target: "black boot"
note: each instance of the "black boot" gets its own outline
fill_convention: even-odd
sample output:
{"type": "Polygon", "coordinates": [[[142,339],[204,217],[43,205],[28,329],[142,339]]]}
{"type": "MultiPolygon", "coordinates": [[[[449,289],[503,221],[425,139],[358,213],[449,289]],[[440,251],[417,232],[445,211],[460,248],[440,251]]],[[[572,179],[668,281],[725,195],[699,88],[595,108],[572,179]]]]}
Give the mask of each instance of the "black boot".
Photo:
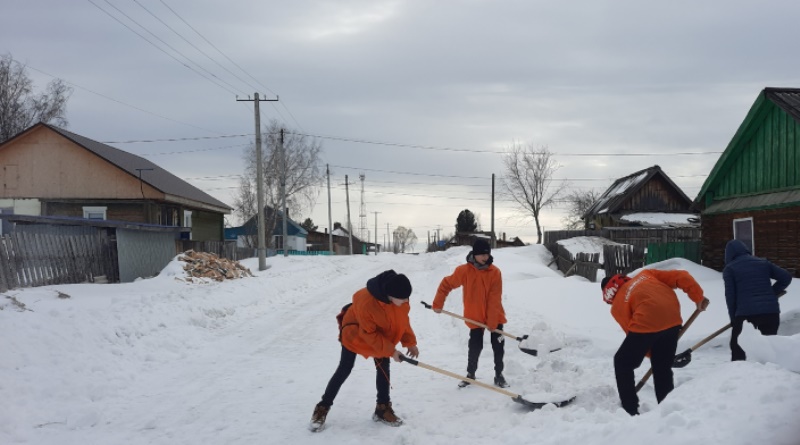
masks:
{"type": "MultiPolygon", "coordinates": [[[[458,383],[459,388],[463,388],[470,385],[471,383],[468,381],[464,380],[458,383]]],[[[475,380],[475,376],[474,373],[468,373],[466,377],[470,379],[475,380]]]]}
{"type": "Polygon", "coordinates": [[[495,375],[494,382],[495,386],[502,388],[505,388],[509,386],[501,372],[495,375]]]}

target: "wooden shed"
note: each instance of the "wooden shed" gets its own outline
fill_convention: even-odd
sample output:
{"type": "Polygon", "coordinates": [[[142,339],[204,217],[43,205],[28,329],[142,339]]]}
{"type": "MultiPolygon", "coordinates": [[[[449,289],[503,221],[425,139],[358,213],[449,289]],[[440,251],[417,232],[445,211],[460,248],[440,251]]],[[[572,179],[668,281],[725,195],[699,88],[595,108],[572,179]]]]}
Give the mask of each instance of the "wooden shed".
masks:
{"type": "Polygon", "coordinates": [[[724,267],[724,247],[731,238],[740,239],[751,248],[754,255],[766,258],[787,269],[800,270],[800,88],[765,88],[758,96],[725,150],[711,171],[696,199],[697,206],[701,208],[702,246],[703,265],[719,270],[724,267]]]}
{"type": "Polygon", "coordinates": [[[655,165],[646,169],[641,170],[616,180],[582,216],[587,229],[599,230],[605,227],[638,227],[650,225],[643,214],[659,214],[657,226],[692,226],[697,213],[693,208],[692,200],[667,176],[659,166],[655,165]]]}

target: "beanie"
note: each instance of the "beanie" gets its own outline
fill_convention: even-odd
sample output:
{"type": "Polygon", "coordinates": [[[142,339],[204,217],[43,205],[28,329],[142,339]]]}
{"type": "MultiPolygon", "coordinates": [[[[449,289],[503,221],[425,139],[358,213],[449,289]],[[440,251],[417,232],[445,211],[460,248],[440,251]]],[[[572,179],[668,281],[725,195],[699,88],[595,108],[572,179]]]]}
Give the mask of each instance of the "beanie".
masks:
{"type": "Polygon", "coordinates": [[[482,239],[478,239],[473,243],[472,253],[473,255],[490,254],[491,252],[491,248],[489,244],[486,240],[482,239]]]}
{"type": "Polygon", "coordinates": [[[412,292],[412,287],[408,278],[403,274],[397,274],[388,279],[385,285],[385,289],[387,296],[388,296],[400,299],[408,299],[412,292]]]}

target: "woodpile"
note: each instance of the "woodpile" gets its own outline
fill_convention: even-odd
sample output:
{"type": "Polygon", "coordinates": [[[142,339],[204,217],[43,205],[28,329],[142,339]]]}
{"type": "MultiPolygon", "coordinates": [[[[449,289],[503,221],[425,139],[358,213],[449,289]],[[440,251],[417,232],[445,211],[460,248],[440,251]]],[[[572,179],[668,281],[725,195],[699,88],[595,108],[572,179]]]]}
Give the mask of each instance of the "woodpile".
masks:
{"type": "Polygon", "coordinates": [[[206,278],[218,281],[254,276],[249,269],[241,265],[238,261],[234,261],[218,257],[216,254],[203,252],[196,252],[192,250],[188,250],[178,257],[178,261],[183,261],[187,263],[184,268],[191,278],[186,280],[191,282],[193,278],[206,278]]]}

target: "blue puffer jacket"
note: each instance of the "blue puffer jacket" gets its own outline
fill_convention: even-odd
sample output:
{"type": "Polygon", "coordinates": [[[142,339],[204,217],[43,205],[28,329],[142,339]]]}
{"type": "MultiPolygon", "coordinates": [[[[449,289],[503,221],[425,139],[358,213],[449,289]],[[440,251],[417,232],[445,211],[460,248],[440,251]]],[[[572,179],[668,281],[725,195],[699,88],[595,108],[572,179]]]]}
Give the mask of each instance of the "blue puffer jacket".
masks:
{"type": "Polygon", "coordinates": [[[764,259],[752,256],[744,244],[738,240],[732,240],[727,243],[725,253],[725,266],[723,273],[727,306],[731,320],[736,316],[746,316],[763,314],[780,313],[778,294],[785,290],[792,280],[792,276],[785,270],[764,259]],[[777,280],[773,285],[771,279],[777,280]]]}

